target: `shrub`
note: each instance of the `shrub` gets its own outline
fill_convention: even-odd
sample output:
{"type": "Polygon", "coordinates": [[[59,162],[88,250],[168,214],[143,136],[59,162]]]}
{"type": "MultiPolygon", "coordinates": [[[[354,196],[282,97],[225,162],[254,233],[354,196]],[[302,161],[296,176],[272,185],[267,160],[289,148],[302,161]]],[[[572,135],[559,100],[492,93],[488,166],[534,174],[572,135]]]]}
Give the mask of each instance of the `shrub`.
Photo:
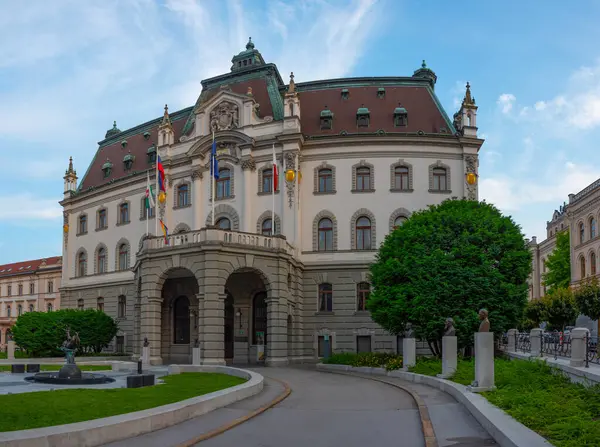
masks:
{"type": "Polygon", "coordinates": [[[77,353],[97,353],[106,347],[116,335],[118,328],[116,321],[101,311],[91,309],[85,310],[66,309],[53,312],[27,312],[18,317],[17,321],[12,329],[13,337],[15,343],[33,357],[58,356],[62,355],[60,348],[66,337],[66,327],[71,328],[71,335],[78,331],[81,343],[77,353]]]}
{"type": "Polygon", "coordinates": [[[391,353],[338,353],[332,355],[327,359],[323,359],[323,363],[330,364],[348,365],[354,367],[372,367],[379,368],[384,367],[388,370],[400,369],[402,366],[402,357],[391,353]]]}

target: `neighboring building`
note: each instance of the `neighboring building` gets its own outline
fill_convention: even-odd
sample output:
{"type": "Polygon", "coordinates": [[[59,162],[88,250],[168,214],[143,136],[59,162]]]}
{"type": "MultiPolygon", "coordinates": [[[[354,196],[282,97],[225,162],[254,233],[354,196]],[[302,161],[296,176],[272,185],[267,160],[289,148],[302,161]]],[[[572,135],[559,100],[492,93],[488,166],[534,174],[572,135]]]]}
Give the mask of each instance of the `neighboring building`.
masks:
{"type": "Polygon", "coordinates": [[[38,311],[42,312],[57,310],[60,306],[60,298],[59,289],[61,285],[61,271],[62,265],[61,256],[2,265],[0,265],[0,349],[5,347],[10,329],[15,322],[18,316],[25,312],[38,311]]]}
{"type": "Polygon", "coordinates": [[[199,342],[206,364],[254,362],[262,335],[266,336],[266,363],[272,365],[315,360],[322,355],[327,335],[335,351],[397,350],[397,339],[374,324],[364,306],[370,292],[368,268],[385,236],[415,211],[452,197],[477,199],[478,152],[484,140],[477,138],[475,101],[468,86],[461,108],[450,120],[433,91],[437,77],[424,63],[411,77],[351,78],[295,83],[293,74],[286,86],[274,64],[267,63],[249,40],[245,50],[233,57],[231,72],[202,81],[202,90],[196,105],[170,114],[166,106],[163,116],[122,132],[114,125],[105,136],[80,184],[71,161],[65,177],[62,305],[73,308],[100,307],[120,320],[116,348],[139,355],[145,336],[149,341],[151,362],[190,362],[193,344],[199,342]],[[170,232],[164,239],[153,210],[147,218],[144,206],[147,172],[155,185],[156,157],[160,155],[166,176],[166,201],[157,208],[170,232]],[[219,178],[216,183],[213,220],[210,165],[213,131],[218,153],[219,178]],[[274,150],[279,177],[273,175],[274,150]],[[146,239],[146,231],[159,236],[146,239]]]}
{"type": "MultiPolygon", "coordinates": [[[[598,262],[600,255],[600,238],[598,232],[598,221],[600,217],[600,178],[576,194],[569,194],[569,202],[554,212],[552,220],[547,223],[547,239],[538,244],[534,236],[529,245],[533,255],[533,268],[529,283],[534,285],[532,295],[530,287],[530,297],[535,299],[544,296],[545,289],[543,285],[542,275],[545,271],[545,261],[556,245],[556,233],[568,229],[570,233],[571,285],[577,287],[582,279],[594,276],[599,277],[598,262]]],[[[595,336],[599,333],[597,322],[593,322],[586,317],[580,316],[577,321],[578,325],[590,328],[595,336]]]]}

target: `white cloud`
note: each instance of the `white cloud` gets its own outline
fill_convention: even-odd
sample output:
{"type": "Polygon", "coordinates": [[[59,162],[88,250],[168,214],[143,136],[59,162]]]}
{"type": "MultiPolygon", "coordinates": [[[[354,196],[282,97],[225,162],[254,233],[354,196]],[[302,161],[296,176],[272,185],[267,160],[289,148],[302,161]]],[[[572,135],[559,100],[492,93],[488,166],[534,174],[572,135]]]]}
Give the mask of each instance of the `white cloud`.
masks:
{"type": "Polygon", "coordinates": [[[502,111],[502,113],[506,114],[510,113],[516,100],[516,98],[513,94],[509,93],[505,93],[500,95],[497,101],[497,104],[501,107],[502,111]]]}
{"type": "Polygon", "coordinates": [[[0,207],[0,221],[10,221],[17,222],[21,220],[58,220],[62,215],[62,210],[57,200],[44,198],[40,198],[28,193],[23,194],[0,196],[0,203],[2,203],[2,207],[0,207]]]}

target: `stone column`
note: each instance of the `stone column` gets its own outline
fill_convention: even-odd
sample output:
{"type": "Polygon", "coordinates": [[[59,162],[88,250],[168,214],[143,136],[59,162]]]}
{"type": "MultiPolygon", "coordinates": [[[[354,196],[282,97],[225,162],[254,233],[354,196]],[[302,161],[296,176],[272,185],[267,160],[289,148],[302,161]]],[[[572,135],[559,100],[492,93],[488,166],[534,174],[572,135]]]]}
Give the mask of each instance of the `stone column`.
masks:
{"type": "Polygon", "coordinates": [[[539,328],[535,328],[530,331],[531,352],[531,356],[536,357],[542,355],[542,338],[543,330],[539,328]]]}
{"type": "Polygon", "coordinates": [[[478,392],[489,391],[495,389],[494,380],[494,334],[491,332],[477,332],[475,335],[475,380],[469,387],[469,391],[478,392]]]}
{"type": "Polygon", "coordinates": [[[585,365],[585,363],[587,352],[586,346],[587,342],[587,338],[589,335],[589,330],[586,328],[576,328],[572,330],[570,337],[571,337],[571,353],[570,366],[576,367],[580,367],[585,365]]]}
{"type": "Polygon", "coordinates": [[[416,338],[403,338],[403,369],[406,370],[410,367],[416,364],[416,338]]]}
{"type": "Polygon", "coordinates": [[[134,331],[132,343],[133,343],[133,352],[134,358],[138,358],[141,354],[140,348],[143,342],[143,338],[141,336],[141,311],[142,307],[141,303],[141,299],[137,298],[134,305],[134,316],[133,314],[134,322],[134,331]]]}
{"type": "Polygon", "coordinates": [[[249,233],[256,233],[256,227],[253,223],[252,218],[252,203],[254,203],[253,197],[255,194],[256,188],[252,184],[255,175],[253,175],[255,169],[255,165],[251,163],[242,164],[244,188],[242,206],[242,221],[240,226],[240,230],[249,233]]]}
{"type": "Polygon", "coordinates": [[[285,172],[289,169],[296,171],[297,161],[297,151],[286,151],[284,155],[284,161],[282,171],[280,177],[280,193],[282,197],[277,199],[280,203],[282,226],[281,231],[291,245],[296,245],[296,240],[297,228],[299,225],[296,187],[297,189],[297,179],[290,183],[285,180],[285,172]]]}
{"type": "Polygon", "coordinates": [[[198,326],[197,335],[199,344],[200,354],[201,359],[202,357],[202,352],[204,348],[204,293],[200,292],[196,296],[198,304],[198,326]]]}
{"type": "Polygon", "coordinates": [[[200,171],[195,171],[192,175],[192,196],[193,218],[193,225],[192,230],[197,230],[202,228],[205,226],[205,222],[203,218],[203,211],[205,207],[204,202],[204,196],[202,188],[203,180],[202,182],[200,171]]]}
{"type": "Polygon", "coordinates": [[[223,287],[211,286],[206,286],[203,311],[203,322],[202,326],[203,338],[203,364],[208,365],[225,365],[224,353],[225,349],[224,336],[224,307],[226,296],[224,293],[215,291],[215,289],[223,290],[223,287]]]}
{"type": "Polygon", "coordinates": [[[443,378],[448,378],[454,375],[456,371],[457,367],[457,336],[444,336],[442,339],[442,373],[437,376],[443,378]]]}
{"type": "Polygon", "coordinates": [[[281,278],[287,279],[287,275],[282,269],[278,269],[278,273],[275,280],[272,284],[271,294],[267,300],[267,336],[266,359],[266,364],[270,366],[284,366],[288,364],[287,351],[287,288],[286,281],[281,278]]]}
{"type": "Polygon", "coordinates": [[[7,359],[10,360],[14,360],[15,358],[15,354],[14,356],[15,350],[15,342],[12,340],[11,340],[7,342],[7,359]]]}
{"type": "Polygon", "coordinates": [[[507,351],[510,352],[516,352],[517,348],[518,329],[509,329],[507,332],[507,351]]]}
{"type": "Polygon", "coordinates": [[[141,331],[141,345],[145,337],[147,337],[150,345],[150,354],[149,363],[153,365],[158,365],[162,364],[161,349],[161,314],[162,298],[158,297],[150,297],[143,299],[141,312],[142,316],[141,331]]]}

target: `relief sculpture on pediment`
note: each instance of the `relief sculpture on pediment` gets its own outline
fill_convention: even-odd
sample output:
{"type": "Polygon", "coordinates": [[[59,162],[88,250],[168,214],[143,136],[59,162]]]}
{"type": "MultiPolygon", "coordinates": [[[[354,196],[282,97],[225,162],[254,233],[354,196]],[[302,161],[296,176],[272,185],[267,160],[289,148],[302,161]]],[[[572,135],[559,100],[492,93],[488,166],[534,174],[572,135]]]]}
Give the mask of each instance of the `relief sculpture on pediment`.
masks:
{"type": "Polygon", "coordinates": [[[210,125],[212,132],[235,129],[239,127],[239,109],[237,105],[224,100],[210,112],[210,125]]]}

